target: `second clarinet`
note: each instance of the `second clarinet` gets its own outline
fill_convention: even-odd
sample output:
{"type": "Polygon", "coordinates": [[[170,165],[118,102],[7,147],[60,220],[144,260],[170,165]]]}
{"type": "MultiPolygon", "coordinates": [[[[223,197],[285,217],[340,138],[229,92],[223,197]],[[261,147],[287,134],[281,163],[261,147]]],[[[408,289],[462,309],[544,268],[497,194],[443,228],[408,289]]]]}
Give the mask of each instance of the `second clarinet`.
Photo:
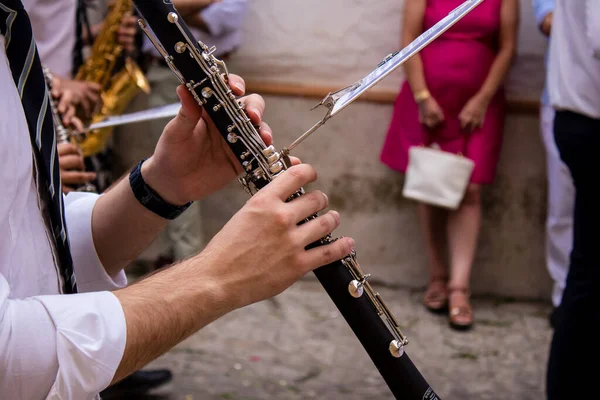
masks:
{"type": "MultiPolygon", "coordinates": [[[[68,143],[73,143],[71,132],[64,125],[56,104],[51,93],[53,76],[47,68],[44,68],[43,71],[48,89],[48,101],[53,119],[57,144],[68,143]]],[[[87,192],[96,193],[97,189],[96,186],[89,182],[77,187],[77,191],[82,192],[87,192]]]]}

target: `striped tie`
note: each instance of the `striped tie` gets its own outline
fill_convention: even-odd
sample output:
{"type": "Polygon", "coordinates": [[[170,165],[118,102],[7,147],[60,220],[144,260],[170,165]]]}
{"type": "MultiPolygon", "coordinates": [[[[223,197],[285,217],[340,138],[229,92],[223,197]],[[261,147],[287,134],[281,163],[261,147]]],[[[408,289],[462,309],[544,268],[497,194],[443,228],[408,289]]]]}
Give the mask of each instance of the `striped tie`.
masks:
{"type": "Polygon", "coordinates": [[[0,0],[0,34],[4,35],[6,52],[14,80],[23,105],[27,122],[38,174],[38,189],[41,197],[45,202],[57,255],[59,267],[64,285],[63,293],[76,293],[77,289],[64,216],[64,208],[55,135],[51,112],[48,102],[48,93],[29,18],[20,0],[0,0]]]}

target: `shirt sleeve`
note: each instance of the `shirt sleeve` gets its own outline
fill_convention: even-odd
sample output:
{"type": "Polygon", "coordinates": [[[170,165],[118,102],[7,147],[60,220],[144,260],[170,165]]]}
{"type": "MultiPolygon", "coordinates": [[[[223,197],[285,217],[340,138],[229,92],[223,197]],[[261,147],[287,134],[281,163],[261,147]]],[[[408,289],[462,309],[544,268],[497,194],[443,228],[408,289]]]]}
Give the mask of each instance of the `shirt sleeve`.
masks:
{"type": "Polygon", "coordinates": [[[590,41],[591,46],[594,58],[600,59],[600,3],[596,0],[586,0],[587,12],[587,19],[586,23],[587,27],[587,35],[590,41]]]}
{"type": "Polygon", "coordinates": [[[238,29],[240,29],[247,10],[247,0],[229,0],[216,4],[210,5],[200,12],[210,34],[217,37],[225,35],[238,29]]]}
{"type": "Polygon", "coordinates": [[[93,209],[97,200],[101,196],[92,193],[72,192],[64,196],[67,226],[72,256],[74,264],[74,269],[79,291],[83,293],[106,290],[113,290],[125,287],[127,283],[126,274],[122,271],[113,277],[109,276],[98,257],[93,241],[91,225],[93,209]]]}
{"type": "Polygon", "coordinates": [[[534,14],[538,28],[542,23],[547,14],[554,11],[555,0],[532,0],[534,14]]]}
{"type": "Polygon", "coordinates": [[[100,292],[83,294],[40,296],[16,300],[9,298],[10,289],[7,280],[0,273],[0,397],[20,399],[42,398],[51,399],[92,399],[111,383],[122,357],[126,342],[126,322],[119,300],[111,292],[100,292]]]}

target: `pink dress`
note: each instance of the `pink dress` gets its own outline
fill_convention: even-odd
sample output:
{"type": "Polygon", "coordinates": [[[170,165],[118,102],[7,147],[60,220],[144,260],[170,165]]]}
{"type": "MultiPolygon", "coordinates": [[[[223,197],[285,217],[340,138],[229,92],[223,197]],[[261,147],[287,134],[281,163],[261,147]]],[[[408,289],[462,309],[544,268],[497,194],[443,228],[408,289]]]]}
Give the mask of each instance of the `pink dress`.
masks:
{"type": "MultiPolygon", "coordinates": [[[[501,0],[486,0],[446,32],[421,51],[421,55],[427,87],[444,112],[445,121],[437,128],[430,130],[420,123],[418,117],[418,109],[407,81],[405,81],[395,102],[394,113],[381,154],[381,161],[394,170],[405,172],[408,164],[408,151],[411,146],[438,143],[443,150],[455,153],[461,153],[474,161],[475,166],[470,182],[481,184],[488,184],[493,182],[501,148],[505,106],[504,90],[500,89],[489,104],[482,128],[470,134],[461,129],[458,116],[464,106],[472,96],[476,94],[483,84],[498,51],[501,0]]],[[[462,0],[427,0],[424,21],[424,29],[431,27],[464,1],[462,0]]]]}

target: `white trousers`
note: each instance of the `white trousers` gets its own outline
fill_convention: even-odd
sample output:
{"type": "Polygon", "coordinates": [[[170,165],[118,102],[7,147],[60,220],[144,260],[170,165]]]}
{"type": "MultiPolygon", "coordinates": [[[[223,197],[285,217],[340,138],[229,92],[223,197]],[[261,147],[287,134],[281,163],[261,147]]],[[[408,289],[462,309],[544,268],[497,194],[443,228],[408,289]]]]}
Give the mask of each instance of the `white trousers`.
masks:
{"type": "Polygon", "coordinates": [[[554,139],[553,129],[555,112],[551,106],[543,105],[540,112],[541,133],[546,152],[548,189],[546,232],[546,260],[549,273],[554,282],[552,301],[555,307],[560,304],[566,283],[573,240],[573,221],[575,190],[570,172],[565,164],[561,160],[557,146],[554,139]]]}

